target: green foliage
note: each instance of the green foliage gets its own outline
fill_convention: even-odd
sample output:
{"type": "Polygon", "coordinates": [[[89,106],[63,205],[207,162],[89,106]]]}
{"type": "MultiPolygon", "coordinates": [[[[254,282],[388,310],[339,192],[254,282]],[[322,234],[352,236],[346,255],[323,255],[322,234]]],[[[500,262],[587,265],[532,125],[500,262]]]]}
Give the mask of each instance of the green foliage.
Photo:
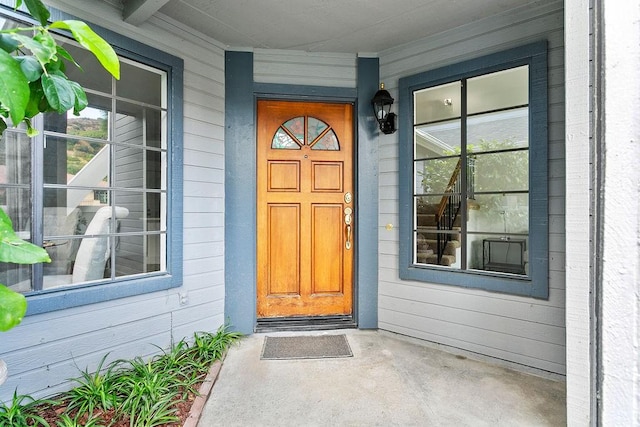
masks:
{"type": "Polygon", "coordinates": [[[103,373],[102,368],[108,355],[107,353],[101,360],[95,373],[90,373],[86,370],[82,371],[80,378],[72,379],[79,385],[70,391],[67,396],[69,400],[68,410],[77,409],[79,413],[87,413],[92,414],[95,408],[99,408],[102,410],[107,410],[115,406],[118,402],[118,389],[116,383],[117,374],[116,371],[118,364],[113,362],[103,373]]]}
{"type": "MultiPolygon", "coordinates": [[[[9,262],[21,264],[31,264],[51,261],[47,252],[42,248],[34,245],[19,238],[14,232],[11,220],[1,208],[0,211],[0,262],[9,262]]],[[[26,313],[27,303],[24,296],[0,284],[0,331],[6,331],[14,327],[19,324],[26,313]]]]}
{"type": "MultiPolygon", "coordinates": [[[[77,411],[78,416],[88,415],[90,418],[113,408],[121,419],[128,420],[131,426],[140,427],[151,427],[178,422],[174,404],[187,399],[190,394],[197,394],[195,387],[205,376],[211,363],[222,358],[227,348],[234,342],[240,338],[242,334],[229,332],[223,324],[216,333],[198,332],[194,333],[194,341],[191,346],[186,340],[182,340],[160,355],[146,361],[139,357],[130,361],[116,360],[103,369],[107,355],[103,357],[95,373],[90,374],[87,370],[81,372],[81,377],[73,380],[79,385],[65,394],[64,399],[67,403],[67,411],[77,411]]],[[[69,423],[74,420],[69,418],[63,422],[69,423]]],[[[75,424],[58,424],[65,427],[75,424]]]]}
{"type": "MultiPolygon", "coordinates": [[[[69,80],[65,74],[65,60],[75,66],[79,66],[68,52],[58,45],[49,30],[68,30],[75,40],[94,55],[105,69],[118,80],[120,76],[120,66],[118,58],[111,46],[99,36],[84,22],[73,20],[55,21],[48,25],[49,13],[41,0],[24,0],[29,13],[41,24],[25,28],[15,28],[2,31],[0,41],[0,136],[7,127],[6,117],[15,125],[24,122],[28,129],[28,135],[33,136],[36,132],[31,125],[30,119],[39,113],[48,112],[64,113],[72,109],[76,115],[88,105],[87,97],[82,87],[76,82],[69,80]]],[[[22,4],[22,0],[16,0],[16,8],[22,4]]]]}
{"type": "Polygon", "coordinates": [[[64,413],[60,415],[60,419],[56,423],[57,427],[103,427],[99,422],[99,418],[90,417],[85,421],[81,421],[79,415],[72,419],[68,414],[64,413]]]}
{"type": "Polygon", "coordinates": [[[4,403],[0,402],[0,427],[25,427],[29,425],[34,426],[44,426],[49,427],[49,424],[41,417],[37,413],[36,406],[44,404],[52,404],[57,402],[50,400],[34,400],[31,396],[25,395],[19,395],[14,391],[12,402],[8,405],[4,403]]]}

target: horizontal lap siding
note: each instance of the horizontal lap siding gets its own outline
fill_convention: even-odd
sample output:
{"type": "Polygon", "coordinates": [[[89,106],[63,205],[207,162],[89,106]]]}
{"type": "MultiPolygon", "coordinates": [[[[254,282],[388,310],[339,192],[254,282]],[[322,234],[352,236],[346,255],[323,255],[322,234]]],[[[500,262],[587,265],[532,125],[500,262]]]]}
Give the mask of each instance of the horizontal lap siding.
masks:
{"type": "Polygon", "coordinates": [[[184,62],[184,207],[184,285],[179,288],[34,316],[27,317],[20,326],[0,336],[0,358],[8,362],[9,378],[0,389],[0,401],[10,399],[16,386],[19,393],[41,397],[70,388],[69,378],[80,376],[78,368],[94,370],[104,355],[109,353],[108,360],[158,354],[158,346],[166,348],[173,342],[192,335],[197,330],[215,331],[224,321],[224,235],[223,226],[224,204],[224,50],[218,43],[179,25],[165,17],[155,17],[137,28],[122,23],[120,10],[106,3],[92,1],[90,13],[83,12],[84,2],[61,0],[47,3],[89,22],[94,22],[146,44],[182,58],[184,62]],[[187,294],[187,304],[180,305],[180,294],[187,294]]]}
{"type": "Polygon", "coordinates": [[[336,53],[311,53],[296,51],[291,51],[255,49],[254,54],[254,80],[259,83],[270,83],[317,86],[340,87],[352,88],[356,87],[356,55],[336,53]]]}
{"type": "Polygon", "coordinates": [[[560,374],[565,374],[565,286],[564,269],[565,257],[564,206],[565,202],[564,143],[564,62],[563,3],[557,1],[533,7],[518,9],[488,18],[406,46],[380,53],[381,75],[387,89],[396,97],[399,78],[543,39],[548,39],[549,129],[549,195],[550,293],[548,301],[433,284],[399,280],[398,257],[399,246],[397,229],[387,230],[385,224],[398,225],[398,143],[396,137],[380,136],[379,278],[379,328],[560,374]]]}

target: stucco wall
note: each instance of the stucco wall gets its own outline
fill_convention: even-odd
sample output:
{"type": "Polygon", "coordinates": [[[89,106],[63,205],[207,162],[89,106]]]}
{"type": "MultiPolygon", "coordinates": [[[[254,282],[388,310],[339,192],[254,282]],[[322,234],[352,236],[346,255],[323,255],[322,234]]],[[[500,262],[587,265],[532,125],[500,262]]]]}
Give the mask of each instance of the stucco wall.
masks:
{"type": "Polygon", "coordinates": [[[381,79],[395,98],[399,78],[543,39],[548,40],[549,124],[549,265],[549,300],[542,300],[434,284],[399,280],[398,263],[399,244],[398,227],[398,135],[380,136],[380,181],[379,250],[380,279],[379,284],[379,328],[551,372],[565,374],[565,291],[564,268],[565,243],[564,222],[564,156],[564,57],[563,2],[555,1],[505,12],[380,54],[381,79]],[[388,223],[394,226],[390,231],[387,227],[388,223]]]}
{"type": "Polygon", "coordinates": [[[640,156],[640,82],[638,75],[640,68],[640,7],[623,7],[609,2],[602,5],[603,24],[597,27],[603,34],[602,44],[603,98],[599,104],[604,120],[601,149],[604,156],[602,236],[601,337],[602,412],[600,422],[606,426],[640,426],[640,204],[640,170],[638,163],[640,156]]]}
{"type": "Polygon", "coordinates": [[[156,345],[165,347],[200,330],[214,331],[224,322],[224,232],[223,228],[224,196],[224,49],[219,43],[163,17],[154,17],[138,27],[124,24],[117,6],[102,2],[91,2],[90,13],[86,13],[87,5],[84,1],[61,0],[46,2],[53,7],[127,36],[138,41],[182,58],[184,63],[184,284],[181,288],[27,317],[20,326],[1,336],[0,357],[8,363],[9,379],[0,389],[0,400],[9,399],[17,386],[19,393],[42,397],[67,388],[67,379],[79,376],[78,368],[92,370],[106,353],[110,352],[109,359],[129,358],[157,353],[156,345]]]}

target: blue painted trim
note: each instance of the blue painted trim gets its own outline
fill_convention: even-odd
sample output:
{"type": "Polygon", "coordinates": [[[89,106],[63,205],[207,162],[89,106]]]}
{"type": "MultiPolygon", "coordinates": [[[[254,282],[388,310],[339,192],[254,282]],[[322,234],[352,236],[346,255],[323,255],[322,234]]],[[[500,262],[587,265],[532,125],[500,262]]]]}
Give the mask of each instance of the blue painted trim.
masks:
{"type": "Polygon", "coordinates": [[[370,100],[377,89],[378,79],[378,60],[362,62],[361,84],[365,90],[351,88],[277,84],[253,82],[253,53],[227,51],[225,71],[225,195],[225,313],[234,330],[249,334],[253,332],[257,318],[256,311],[256,244],[257,225],[256,220],[256,161],[255,132],[256,114],[255,107],[257,99],[284,99],[300,101],[357,102],[356,111],[360,122],[365,118],[367,125],[359,128],[356,149],[359,164],[356,170],[358,192],[364,190],[365,194],[358,197],[358,228],[356,232],[359,250],[356,256],[355,310],[359,316],[356,320],[361,328],[377,328],[377,166],[377,133],[370,127],[370,100]]]}
{"type": "Polygon", "coordinates": [[[294,85],[263,83],[254,83],[253,90],[258,98],[279,99],[294,99],[300,101],[308,100],[340,102],[338,101],[352,102],[357,98],[357,90],[353,88],[315,86],[307,85],[294,85]]]}
{"type": "Polygon", "coordinates": [[[547,111],[548,107],[547,90],[547,45],[546,40],[534,43],[399,79],[399,189],[400,240],[399,265],[400,279],[439,283],[533,297],[548,299],[548,275],[549,263],[548,208],[547,111]],[[432,86],[525,64],[529,64],[530,122],[530,155],[529,169],[530,179],[529,272],[529,278],[502,277],[482,272],[458,271],[434,267],[417,267],[412,264],[413,219],[412,168],[407,166],[413,163],[412,131],[413,127],[413,91],[432,86]]]}
{"type": "MultiPolygon", "coordinates": [[[[168,108],[169,118],[167,131],[170,138],[168,158],[168,203],[167,238],[168,274],[120,280],[55,292],[44,292],[27,296],[28,304],[27,316],[89,304],[169,289],[181,286],[183,282],[183,123],[184,115],[183,111],[184,65],[182,59],[174,56],[93,24],[89,23],[92,29],[110,43],[119,55],[167,72],[169,101],[168,108]]],[[[50,7],[51,20],[78,19],[73,16],[50,7]]],[[[25,15],[8,10],[3,5],[1,12],[21,21],[34,22],[25,15]]]]}
{"type": "Polygon", "coordinates": [[[225,56],[225,314],[232,329],[247,334],[253,333],[256,321],[256,300],[257,296],[256,283],[256,175],[255,118],[255,100],[253,90],[253,54],[249,52],[240,52],[226,51],[225,56]]]}
{"type": "Polygon", "coordinates": [[[357,258],[355,275],[357,287],[357,296],[355,305],[358,327],[365,329],[376,329],[378,325],[378,250],[379,172],[378,167],[379,147],[377,122],[373,116],[371,101],[378,89],[379,75],[379,58],[357,58],[357,166],[356,189],[357,202],[356,219],[357,258]]]}

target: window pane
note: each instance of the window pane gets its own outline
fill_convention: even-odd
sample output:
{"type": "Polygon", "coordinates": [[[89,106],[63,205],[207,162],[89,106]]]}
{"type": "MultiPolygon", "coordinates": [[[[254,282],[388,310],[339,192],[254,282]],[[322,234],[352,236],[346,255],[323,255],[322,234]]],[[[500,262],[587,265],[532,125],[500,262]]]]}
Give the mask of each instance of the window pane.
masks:
{"type": "Polygon", "coordinates": [[[166,128],[167,112],[162,110],[149,109],[145,109],[146,131],[146,145],[149,147],[166,149],[166,128]]]}
{"type": "Polygon", "coordinates": [[[16,292],[25,293],[32,291],[31,274],[31,265],[21,265],[9,263],[0,263],[0,282],[16,292]]]}
{"type": "MultiPolygon", "coordinates": [[[[66,184],[70,186],[101,187],[107,186],[109,174],[110,146],[105,143],[67,138],[47,136],[44,160],[44,180],[46,184],[66,184]]],[[[67,200],[67,206],[74,208],[80,204],[88,192],[85,190],[81,198],[81,191],[74,191],[74,197],[67,200]]],[[[45,204],[45,206],[62,206],[63,201],[58,201],[54,204],[45,204]]]]}
{"type": "Polygon", "coordinates": [[[337,151],[340,149],[337,137],[333,130],[329,130],[323,137],[313,144],[312,149],[314,150],[337,151]]]}
{"type": "Polygon", "coordinates": [[[18,184],[29,185],[31,178],[31,139],[23,133],[6,130],[0,141],[0,184],[18,184]]]}
{"type": "Polygon", "coordinates": [[[68,62],[66,64],[65,74],[72,80],[77,82],[84,88],[100,91],[109,94],[112,92],[112,77],[101,65],[94,55],[89,51],[76,45],[76,44],[63,37],[56,37],[56,41],[66,50],[69,52],[74,59],[82,68],[81,69],[68,62]]]}
{"type": "Polygon", "coordinates": [[[31,141],[25,134],[6,130],[0,141],[0,206],[12,220],[14,230],[18,232],[19,238],[30,239],[31,211],[31,193],[30,189],[31,177],[31,141]]]}
{"type": "Polygon", "coordinates": [[[164,245],[160,243],[165,237],[164,233],[163,235],[143,236],[121,236],[117,238],[115,269],[115,273],[117,277],[134,274],[146,273],[160,270],[162,264],[161,257],[162,248],[164,245]]]}
{"type": "Polygon", "coordinates": [[[299,144],[294,141],[284,129],[279,128],[276,132],[273,138],[271,148],[278,149],[294,149],[298,150],[301,148],[299,144]]]}
{"type": "Polygon", "coordinates": [[[305,118],[301,116],[302,117],[297,117],[289,120],[282,125],[285,128],[296,138],[301,145],[304,145],[305,141],[304,139],[305,135],[304,134],[305,118]]]}
{"type": "Polygon", "coordinates": [[[414,92],[414,124],[428,123],[453,118],[460,117],[461,113],[461,83],[457,80],[456,82],[425,89],[414,92]]]}
{"type": "Polygon", "coordinates": [[[455,268],[460,268],[460,237],[459,232],[438,232],[434,229],[420,229],[415,232],[415,262],[419,264],[424,264],[437,265],[455,268]]]}
{"type": "Polygon", "coordinates": [[[487,235],[483,235],[471,234],[469,238],[468,264],[471,269],[523,275],[528,274],[528,238],[520,236],[507,236],[499,237],[487,235]]]}
{"type": "Polygon", "coordinates": [[[474,192],[524,191],[528,191],[529,181],[529,169],[528,150],[523,151],[513,151],[474,155],[474,192]]]}
{"type": "Polygon", "coordinates": [[[116,82],[116,94],[121,97],[160,107],[164,107],[163,92],[162,88],[164,77],[164,73],[145,67],[140,64],[133,64],[126,60],[121,59],[121,79],[116,82]]]}
{"type": "Polygon", "coordinates": [[[128,188],[144,188],[145,179],[144,175],[145,171],[145,151],[137,147],[123,146],[115,146],[114,151],[115,171],[112,183],[113,187],[128,188]]]}
{"type": "Polygon", "coordinates": [[[467,101],[468,105],[467,112],[470,114],[514,107],[528,104],[529,87],[528,82],[528,66],[520,67],[484,75],[477,77],[468,79],[467,84],[467,101]]]}
{"type": "Polygon", "coordinates": [[[459,172],[458,168],[460,157],[425,160],[415,162],[415,187],[415,194],[443,194],[448,191],[460,191],[460,189],[455,190],[456,178],[459,180],[459,172]],[[452,188],[448,188],[452,179],[454,184],[452,188]]]}
{"type": "Polygon", "coordinates": [[[309,117],[307,127],[308,125],[308,130],[307,134],[309,143],[313,142],[328,126],[325,122],[313,117],[309,117]]]}
{"type": "Polygon", "coordinates": [[[467,124],[467,152],[479,152],[503,149],[520,148],[528,147],[528,139],[529,125],[528,108],[519,108],[519,109],[490,113],[480,115],[469,118],[467,124]]]}
{"type": "Polygon", "coordinates": [[[523,194],[500,194],[476,195],[475,200],[476,209],[469,211],[469,220],[467,224],[468,230],[472,232],[495,233],[500,233],[505,235],[513,233],[528,234],[529,224],[529,206],[528,193],[523,194]]]}
{"type": "Polygon", "coordinates": [[[460,154],[461,150],[461,124],[460,120],[455,120],[429,125],[416,126],[414,130],[415,146],[415,158],[429,158],[445,156],[449,156],[455,154],[460,154]]]}
{"type": "Polygon", "coordinates": [[[74,115],[72,110],[64,114],[50,113],[44,114],[44,129],[48,131],[62,133],[84,137],[105,140],[109,139],[109,130],[108,126],[111,109],[111,99],[88,93],[87,95],[89,106],[81,111],[78,116],[74,115]]]}
{"type": "Polygon", "coordinates": [[[164,166],[166,163],[166,152],[150,151],[146,151],[146,187],[152,189],[166,189],[166,184],[164,178],[164,166]]]}

